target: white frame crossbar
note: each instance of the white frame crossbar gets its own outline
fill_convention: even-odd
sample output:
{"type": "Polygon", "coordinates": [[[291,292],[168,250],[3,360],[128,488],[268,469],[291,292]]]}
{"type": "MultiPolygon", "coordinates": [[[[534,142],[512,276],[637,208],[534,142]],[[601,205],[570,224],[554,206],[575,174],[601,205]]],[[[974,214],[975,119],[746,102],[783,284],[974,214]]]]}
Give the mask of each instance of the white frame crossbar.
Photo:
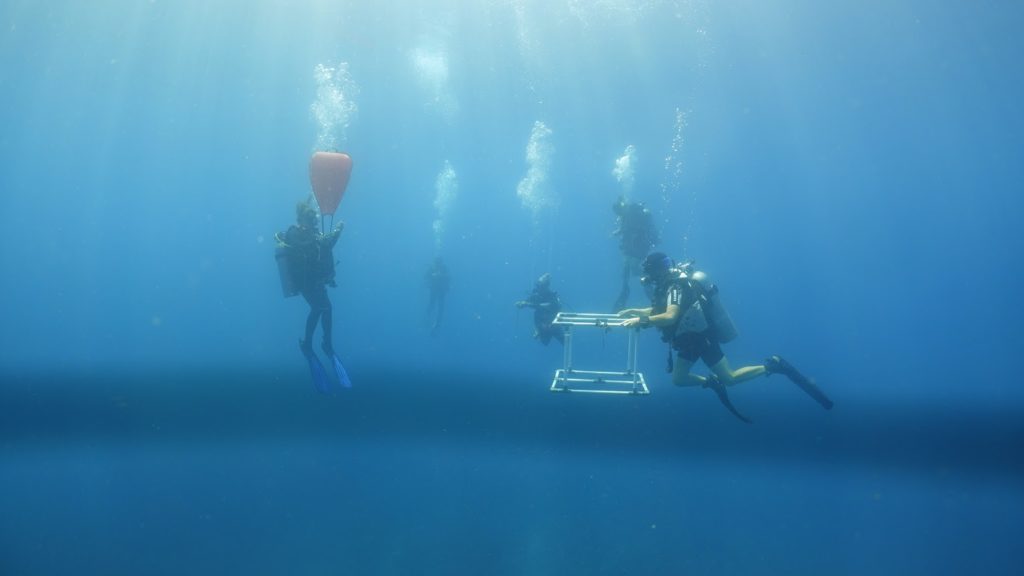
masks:
{"type": "Polygon", "coordinates": [[[627,354],[626,369],[622,371],[601,371],[576,369],[572,363],[573,330],[578,327],[591,327],[608,330],[623,327],[623,323],[626,319],[615,314],[559,312],[551,325],[564,327],[563,368],[556,370],[550,389],[553,392],[575,392],[605,394],[628,394],[637,395],[650,393],[643,375],[637,371],[637,343],[638,329],[627,329],[627,354]]]}

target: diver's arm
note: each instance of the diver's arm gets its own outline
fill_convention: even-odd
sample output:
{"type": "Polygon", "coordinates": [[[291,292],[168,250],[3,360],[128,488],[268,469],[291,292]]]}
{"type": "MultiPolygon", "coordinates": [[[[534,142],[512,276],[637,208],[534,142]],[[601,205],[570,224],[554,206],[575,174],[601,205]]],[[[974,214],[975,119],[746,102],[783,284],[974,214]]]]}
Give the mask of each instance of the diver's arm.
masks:
{"type": "Polygon", "coordinates": [[[618,317],[631,316],[621,323],[623,327],[645,326],[649,324],[649,319],[653,311],[652,307],[646,308],[632,308],[623,310],[617,313],[618,317]]]}
{"type": "Polygon", "coordinates": [[[515,305],[519,308],[527,307],[532,308],[540,308],[545,301],[543,297],[535,291],[530,294],[526,299],[516,302],[515,305]]]}
{"type": "MultiPolygon", "coordinates": [[[[639,312],[647,312],[627,319],[622,323],[622,327],[638,327],[645,328],[651,326],[659,326],[670,325],[675,322],[679,314],[679,306],[675,304],[669,304],[665,312],[658,314],[651,314],[652,308],[637,310],[639,312]]],[[[624,315],[620,311],[619,316],[624,315]]]]}
{"type": "Polygon", "coordinates": [[[647,317],[649,325],[654,326],[659,326],[670,325],[676,322],[680,313],[680,307],[675,304],[669,304],[667,307],[665,312],[647,317]]]}
{"type": "Polygon", "coordinates": [[[332,231],[324,236],[323,239],[324,244],[331,248],[333,248],[336,244],[344,227],[344,222],[339,222],[332,231]]]}

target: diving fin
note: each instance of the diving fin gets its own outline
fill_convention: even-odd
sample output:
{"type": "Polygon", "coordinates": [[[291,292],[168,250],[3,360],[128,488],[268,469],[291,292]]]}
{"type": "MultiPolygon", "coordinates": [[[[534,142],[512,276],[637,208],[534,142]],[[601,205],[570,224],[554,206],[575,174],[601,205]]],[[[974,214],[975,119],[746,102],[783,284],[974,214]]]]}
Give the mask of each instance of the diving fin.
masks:
{"type": "Polygon", "coordinates": [[[351,388],[352,384],[347,372],[332,347],[325,343],[322,348],[329,359],[330,359],[338,379],[340,385],[344,388],[351,388]]]}
{"type": "Polygon", "coordinates": [[[321,393],[327,393],[329,389],[328,382],[328,377],[325,368],[313,351],[311,346],[300,340],[299,343],[300,348],[307,361],[314,386],[321,393]]]}
{"type": "Polygon", "coordinates": [[[788,362],[779,356],[775,355],[768,358],[765,362],[765,368],[769,375],[779,373],[786,375],[790,380],[804,391],[821,405],[825,410],[830,410],[834,405],[832,401],[819,389],[815,383],[802,374],[788,362]]]}
{"type": "Polygon", "coordinates": [[[713,374],[709,374],[705,379],[705,387],[709,388],[716,393],[720,401],[732,414],[745,423],[752,423],[752,420],[746,417],[739,412],[732,403],[729,397],[725,386],[718,377],[713,374]]]}

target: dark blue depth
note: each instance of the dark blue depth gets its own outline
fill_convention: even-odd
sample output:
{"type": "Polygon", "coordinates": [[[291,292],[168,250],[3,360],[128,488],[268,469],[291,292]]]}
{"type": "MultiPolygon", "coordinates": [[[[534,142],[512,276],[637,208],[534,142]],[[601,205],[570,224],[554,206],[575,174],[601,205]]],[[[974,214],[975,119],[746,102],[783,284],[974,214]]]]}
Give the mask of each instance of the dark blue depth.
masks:
{"type": "Polygon", "coordinates": [[[0,449],[6,464],[0,472],[0,561],[4,574],[101,573],[109,574],[326,573],[518,574],[532,573],[653,574],[678,573],[952,573],[975,568],[998,574],[1021,560],[1013,536],[1022,528],[1024,426],[1015,412],[974,412],[915,405],[839,405],[829,413],[795,390],[773,390],[779,398],[769,402],[735,394],[756,420],[751,426],[736,421],[705,391],[658,388],[652,396],[618,398],[548,393],[543,382],[354,371],[355,388],[326,396],[314,392],[304,372],[276,374],[181,374],[155,378],[129,374],[94,378],[10,377],[0,395],[0,449]]]}

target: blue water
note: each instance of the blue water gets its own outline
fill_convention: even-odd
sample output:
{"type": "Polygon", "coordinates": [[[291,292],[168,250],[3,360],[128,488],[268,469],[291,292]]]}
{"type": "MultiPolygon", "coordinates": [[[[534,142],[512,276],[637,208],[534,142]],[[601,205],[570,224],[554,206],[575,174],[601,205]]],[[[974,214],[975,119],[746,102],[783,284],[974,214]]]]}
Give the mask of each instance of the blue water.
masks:
{"type": "MultiPolygon", "coordinates": [[[[102,0],[88,3],[11,1],[0,7],[0,228],[7,238],[0,252],[0,574],[1018,574],[1024,562],[1015,537],[1024,527],[1024,395],[1014,365],[1024,339],[1018,295],[1024,292],[1022,201],[1022,7],[1007,2],[769,2],[497,0],[434,2],[138,2],[102,0]],[[754,424],[735,421],[706,390],[675,389],[664,374],[664,348],[653,333],[642,333],[639,359],[653,392],[644,398],[559,395],[546,391],[563,352],[532,340],[531,315],[512,306],[544,271],[573,311],[608,311],[618,291],[619,263],[611,204],[621,193],[650,206],[662,231],[662,249],[678,259],[693,258],[716,282],[741,335],[724,348],[734,367],[781,353],[814,378],[837,404],[826,412],[780,376],[745,384],[731,395],[754,424]],[[347,225],[336,249],[340,285],[333,289],[335,343],[355,387],[327,395],[316,393],[298,349],[306,304],[281,297],[272,236],[294,221],[294,205],[309,193],[308,156],[324,146],[349,152],[356,166],[337,217],[347,225]],[[442,254],[453,275],[441,333],[429,337],[423,276],[432,257],[442,254]]],[[[577,340],[578,363],[622,363],[622,339],[593,334],[577,340]]],[[[631,305],[645,305],[634,281],[631,305]]]]}

